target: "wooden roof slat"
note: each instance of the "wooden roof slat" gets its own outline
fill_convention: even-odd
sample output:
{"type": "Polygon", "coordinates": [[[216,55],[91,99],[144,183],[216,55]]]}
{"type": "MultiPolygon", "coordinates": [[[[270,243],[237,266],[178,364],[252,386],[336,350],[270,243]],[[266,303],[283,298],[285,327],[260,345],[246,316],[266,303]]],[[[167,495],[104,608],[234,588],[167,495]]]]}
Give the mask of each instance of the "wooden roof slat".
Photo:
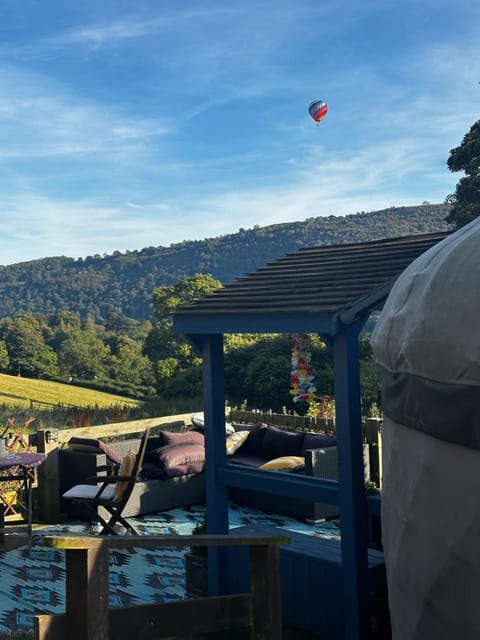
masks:
{"type": "Polygon", "coordinates": [[[347,318],[368,309],[384,299],[398,276],[414,259],[446,237],[447,232],[417,236],[410,236],[360,243],[320,246],[301,249],[286,255],[250,273],[188,305],[177,308],[173,317],[188,319],[187,325],[195,326],[195,315],[204,316],[212,314],[211,323],[215,324],[215,314],[219,314],[219,329],[221,333],[221,324],[234,314],[269,315],[279,313],[311,313],[337,315],[347,318]]]}

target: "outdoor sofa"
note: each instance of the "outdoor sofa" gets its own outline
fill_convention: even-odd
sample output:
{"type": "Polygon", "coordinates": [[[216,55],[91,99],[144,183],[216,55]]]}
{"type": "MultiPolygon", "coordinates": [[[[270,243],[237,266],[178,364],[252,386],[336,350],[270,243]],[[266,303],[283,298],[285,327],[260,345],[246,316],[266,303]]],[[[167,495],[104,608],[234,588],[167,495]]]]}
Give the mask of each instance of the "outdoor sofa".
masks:
{"type": "MultiPolygon", "coordinates": [[[[190,430],[179,432],[162,431],[149,438],[141,476],[123,513],[127,517],[160,512],[179,507],[203,503],[205,499],[205,482],[204,471],[205,455],[203,427],[194,425],[190,430]]],[[[333,479],[337,479],[336,437],[304,432],[289,432],[270,425],[230,425],[226,434],[227,464],[259,468],[273,461],[289,460],[289,467],[274,465],[275,470],[333,479]]],[[[137,451],[139,439],[126,440],[106,445],[100,441],[72,438],[68,447],[60,451],[60,493],[89,477],[97,475],[98,469],[121,459],[130,450],[137,451]]],[[[338,507],[280,496],[258,491],[230,488],[229,497],[236,503],[304,520],[314,521],[338,515],[338,507]]],[[[71,511],[71,505],[62,505],[65,511],[81,517],[81,513],[71,511]]]]}

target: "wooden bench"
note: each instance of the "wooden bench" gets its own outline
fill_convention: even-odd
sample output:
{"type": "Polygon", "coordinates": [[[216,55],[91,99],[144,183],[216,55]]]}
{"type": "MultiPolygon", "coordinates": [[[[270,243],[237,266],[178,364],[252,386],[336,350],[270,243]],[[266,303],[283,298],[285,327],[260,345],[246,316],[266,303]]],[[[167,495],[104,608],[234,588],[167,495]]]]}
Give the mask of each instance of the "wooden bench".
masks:
{"type": "Polygon", "coordinates": [[[249,628],[251,637],[260,640],[281,640],[283,636],[279,581],[279,545],[289,544],[289,536],[282,535],[275,538],[258,536],[250,537],[233,535],[213,536],[191,535],[78,537],[48,536],[43,540],[46,545],[65,551],[66,581],[66,610],[64,614],[34,615],[34,640],[130,640],[135,637],[144,640],[157,640],[199,633],[219,632],[249,628]],[[232,596],[220,596],[117,608],[109,608],[109,549],[116,548],[178,548],[195,546],[224,547],[238,544],[246,549],[251,568],[251,581],[243,593],[232,596]]]}
{"type": "MultiPolygon", "coordinates": [[[[284,530],[279,528],[250,525],[232,529],[231,533],[235,535],[260,535],[277,536],[287,533],[291,541],[290,545],[280,547],[280,566],[283,620],[284,625],[291,626],[319,636],[324,640],[338,640],[344,638],[344,624],[341,545],[339,541],[284,530]]],[[[369,548],[368,557],[370,588],[372,632],[372,638],[388,637],[389,624],[386,594],[386,579],[383,552],[369,548]]],[[[228,582],[229,592],[233,593],[244,590],[249,581],[247,555],[240,549],[230,549],[228,555],[228,582]]]]}

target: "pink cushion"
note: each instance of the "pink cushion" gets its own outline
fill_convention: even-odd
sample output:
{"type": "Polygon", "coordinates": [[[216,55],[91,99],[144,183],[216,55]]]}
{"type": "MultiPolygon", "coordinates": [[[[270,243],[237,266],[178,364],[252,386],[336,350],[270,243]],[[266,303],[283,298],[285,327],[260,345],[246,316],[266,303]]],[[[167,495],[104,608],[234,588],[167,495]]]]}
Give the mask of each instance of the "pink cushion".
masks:
{"type": "Polygon", "coordinates": [[[193,443],[204,445],[204,434],[197,431],[176,432],[172,432],[162,431],[161,433],[163,440],[164,445],[188,444],[193,443]]]}
{"type": "Polygon", "coordinates": [[[164,446],[149,452],[146,462],[156,465],[163,474],[167,477],[171,477],[196,473],[203,471],[205,460],[205,449],[203,445],[193,443],[188,444],[177,444],[164,446]]]}

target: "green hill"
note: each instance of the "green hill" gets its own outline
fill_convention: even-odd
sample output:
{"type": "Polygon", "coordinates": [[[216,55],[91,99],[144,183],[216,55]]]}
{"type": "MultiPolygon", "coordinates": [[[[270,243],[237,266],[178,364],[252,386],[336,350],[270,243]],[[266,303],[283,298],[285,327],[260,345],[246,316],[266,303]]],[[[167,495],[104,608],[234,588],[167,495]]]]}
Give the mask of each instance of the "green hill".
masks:
{"type": "Polygon", "coordinates": [[[38,379],[25,378],[3,374],[0,374],[0,404],[14,407],[52,409],[60,405],[64,407],[108,407],[119,405],[134,407],[139,405],[138,401],[125,397],[67,384],[38,379]]]}
{"type": "Polygon", "coordinates": [[[305,221],[242,229],[238,233],[197,241],[187,241],[166,247],[152,247],[104,256],[97,255],[84,258],[52,257],[0,267],[1,317],[15,316],[23,312],[49,315],[63,309],[79,313],[83,318],[90,316],[99,322],[105,320],[110,313],[120,313],[137,320],[149,319],[152,314],[151,302],[153,289],[158,286],[172,284],[183,278],[199,273],[208,273],[225,284],[285,254],[303,247],[366,241],[388,237],[435,232],[448,229],[445,219],[449,209],[447,204],[410,207],[394,207],[380,211],[343,216],[313,217],[305,221]]]}

